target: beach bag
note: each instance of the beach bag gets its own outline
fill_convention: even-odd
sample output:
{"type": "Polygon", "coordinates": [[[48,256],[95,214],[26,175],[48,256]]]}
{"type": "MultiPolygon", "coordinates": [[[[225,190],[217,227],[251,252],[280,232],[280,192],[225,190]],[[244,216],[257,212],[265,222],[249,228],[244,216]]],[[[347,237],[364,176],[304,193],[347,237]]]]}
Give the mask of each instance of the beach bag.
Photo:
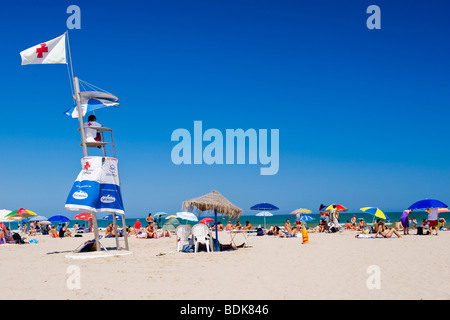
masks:
{"type": "Polygon", "coordinates": [[[263,229],[262,228],[258,228],[257,231],[256,235],[259,236],[263,236],[265,233],[263,229]]]}
{"type": "Polygon", "coordinates": [[[423,235],[423,227],[417,227],[417,235],[423,235]]]}
{"type": "Polygon", "coordinates": [[[185,246],[184,244],[181,251],[184,252],[194,252],[195,247],[193,246],[195,245],[190,244],[186,244],[185,246]]]}

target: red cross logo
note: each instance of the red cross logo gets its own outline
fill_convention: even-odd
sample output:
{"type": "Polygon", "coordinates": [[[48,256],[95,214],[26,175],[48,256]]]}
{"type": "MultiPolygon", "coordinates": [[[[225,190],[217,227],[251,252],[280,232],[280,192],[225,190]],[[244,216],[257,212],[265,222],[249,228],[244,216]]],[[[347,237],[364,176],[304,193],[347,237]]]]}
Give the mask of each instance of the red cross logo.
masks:
{"type": "Polygon", "coordinates": [[[88,126],[90,127],[92,125],[89,121],[88,126]]]}
{"type": "Polygon", "coordinates": [[[44,52],[48,52],[48,46],[47,48],[46,43],[42,43],[44,44],[40,44],[41,47],[36,48],[37,58],[43,58],[43,54],[44,52]]]}
{"type": "Polygon", "coordinates": [[[89,162],[86,162],[84,168],[86,170],[88,170],[89,169],[91,165],[90,166],[89,162]]]}

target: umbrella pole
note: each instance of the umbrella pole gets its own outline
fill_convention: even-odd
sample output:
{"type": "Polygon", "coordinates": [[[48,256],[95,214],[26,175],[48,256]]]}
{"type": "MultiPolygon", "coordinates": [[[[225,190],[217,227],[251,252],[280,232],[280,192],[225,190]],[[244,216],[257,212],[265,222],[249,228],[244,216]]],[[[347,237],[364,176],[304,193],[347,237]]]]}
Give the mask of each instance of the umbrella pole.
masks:
{"type": "Polygon", "coordinates": [[[214,208],[215,220],[215,225],[216,241],[216,252],[220,251],[219,250],[219,244],[218,233],[217,216],[217,212],[216,208],[214,208]]]}

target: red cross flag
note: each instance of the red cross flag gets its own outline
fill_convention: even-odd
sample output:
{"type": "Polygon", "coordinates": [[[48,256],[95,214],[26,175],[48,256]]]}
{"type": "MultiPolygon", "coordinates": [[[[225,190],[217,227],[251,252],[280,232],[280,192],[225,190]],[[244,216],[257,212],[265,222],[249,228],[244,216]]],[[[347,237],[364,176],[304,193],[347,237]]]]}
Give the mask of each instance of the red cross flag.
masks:
{"type": "Polygon", "coordinates": [[[33,64],[66,64],[66,57],[65,34],[64,34],[52,40],[34,46],[21,52],[20,53],[22,60],[22,65],[33,64]]]}

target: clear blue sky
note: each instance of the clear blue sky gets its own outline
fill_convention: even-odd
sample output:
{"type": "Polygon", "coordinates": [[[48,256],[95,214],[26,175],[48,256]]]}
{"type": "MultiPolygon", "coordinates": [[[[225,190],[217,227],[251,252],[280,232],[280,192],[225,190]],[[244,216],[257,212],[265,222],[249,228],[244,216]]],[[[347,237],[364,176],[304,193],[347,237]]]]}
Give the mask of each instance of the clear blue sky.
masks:
{"type": "Polygon", "coordinates": [[[66,30],[67,6],[75,4],[81,7],[81,30],[69,30],[75,76],[120,96],[121,108],[97,111],[98,122],[115,130],[124,204],[128,217],[144,217],[149,212],[164,211],[174,213],[180,209],[182,201],[196,197],[216,189],[247,213],[252,205],[263,201],[275,204],[286,213],[303,206],[317,212],[320,203],[341,203],[356,212],[361,206],[377,206],[386,211],[401,210],[426,197],[450,203],[450,155],[448,126],[450,113],[450,42],[449,4],[444,1],[249,1],[245,0],[209,1],[42,1],[5,2],[0,13],[0,31],[2,42],[0,53],[2,121],[0,128],[0,208],[14,210],[23,207],[47,216],[58,214],[75,215],[64,209],[65,200],[80,169],[82,150],[79,144],[78,122],[61,114],[73,103],[66,65],[20,65],[20,51],[63,34],[66,30]],[[178,128],[193,130],[194,120],[202,120],[204,129],[280,129],[280,169],[276,176],[260,176],[260,165],[174,165],[171,160],[171,133],[178,128]],[[366,8],[372,3],[381,7],[381,30],[368,30],[366,8]]]}

